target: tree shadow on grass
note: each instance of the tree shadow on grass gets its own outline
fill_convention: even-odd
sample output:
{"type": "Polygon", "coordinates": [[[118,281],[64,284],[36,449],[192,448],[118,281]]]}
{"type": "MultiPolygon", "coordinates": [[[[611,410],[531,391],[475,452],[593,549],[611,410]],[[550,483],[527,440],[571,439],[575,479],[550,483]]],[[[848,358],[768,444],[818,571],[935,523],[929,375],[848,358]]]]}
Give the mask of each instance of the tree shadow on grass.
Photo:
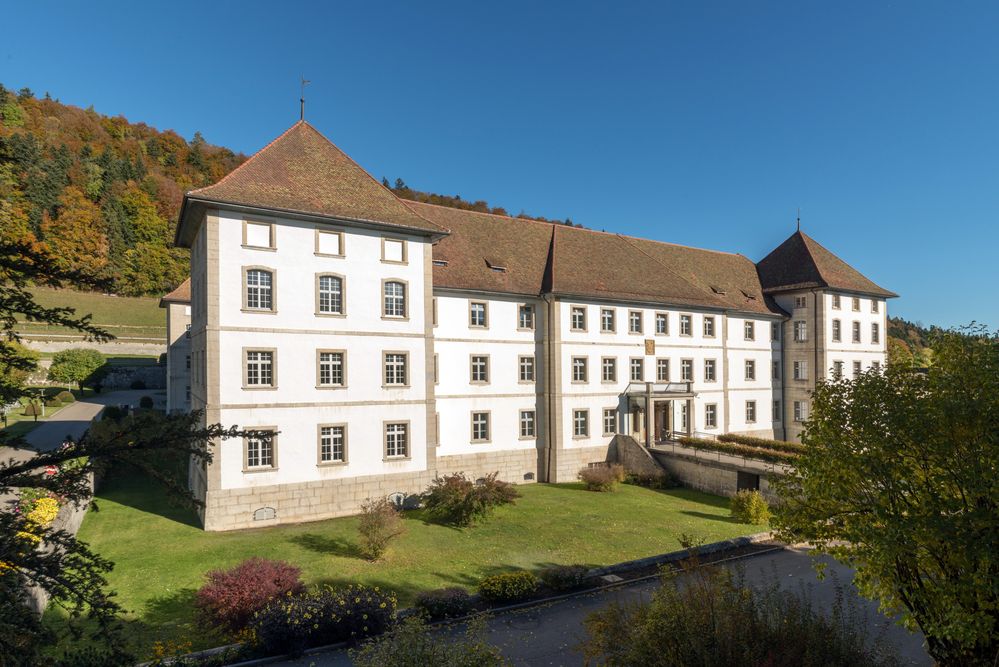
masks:
{"type": "Polygon", "coordinates": [[[147,601],[141,611],[141,623],[151,629],[153,635],[192,642],[197,645],[220,645],[228,643],[228,639],[214,631],[199,619],[196,603],[196,589],[185,587],[166,595],[158,596],[147,601]]]}
{"type": "MultiPolygon", "coordinates": [[[[695,517],[706,520],[731,524],[741,524],[742,522],[732,517],[690,510],[681,510],[680,513],[689,516],[695,517]]],[[[750,524],[742,524],[747,526],[750,524]]]]}
{"type": "Polygon", "coordinates": [[[350,558],[365,559],[359,546],[355,543],[339,537],[333,537],[312,533],[303,533],[289,537],[289,541],[312,552],[327,555],[332,555],[350,558]]]}
{"type": "MultiPolygon", "coordinates": [[[[432,515],[424,509],[405,510],[402,514],[404,520],[418,521],[426,525],[430,525],[437,526],[460,532],[472,526],[461,526],[432,515]]],[[[479,519],[476,523],[480,523],[489,520],[491,515],[487,515],[487,517],[479,519]]]]}

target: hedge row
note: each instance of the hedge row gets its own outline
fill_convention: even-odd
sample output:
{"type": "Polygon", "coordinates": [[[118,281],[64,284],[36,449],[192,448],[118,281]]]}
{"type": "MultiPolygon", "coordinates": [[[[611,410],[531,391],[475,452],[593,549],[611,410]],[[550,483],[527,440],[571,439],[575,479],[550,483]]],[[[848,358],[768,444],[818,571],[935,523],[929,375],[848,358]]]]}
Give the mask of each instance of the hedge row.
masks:
{"type": "Polygon", "coordinates": [[[793,463],[798,455],[787,452],[782,452],[771,449],[763,449],[735,443],[688,437],[682,437],[677,440],[685,446],[724,453],[776,463],[786,464],[793,463]]]}
{"type": "Polygon", "coordinates": [[[719,441],[740,444],[761,449],[768,449],[795,454],[800,454],[804,452],[806,448],[804,444],[793,442],[776,440],[742,435],[730,434],[717,436],[719,441]]]}

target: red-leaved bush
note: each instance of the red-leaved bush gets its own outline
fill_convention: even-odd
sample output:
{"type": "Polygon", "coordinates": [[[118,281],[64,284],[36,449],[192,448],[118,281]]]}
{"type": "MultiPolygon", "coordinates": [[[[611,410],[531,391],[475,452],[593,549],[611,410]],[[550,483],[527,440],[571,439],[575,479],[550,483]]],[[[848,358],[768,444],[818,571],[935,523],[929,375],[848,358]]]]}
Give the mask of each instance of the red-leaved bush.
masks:
{"type": "Polygon", "coordinates": [[[300,569],[285,562],[253,557],[228,570],[214,570],[206,573],[206,582],[196,594],[196,605],[204,620],[216,628],[229,633],[238,633],[252,620],[254,613],[263,608],[272,598],[289,593],[297,594],[304,591],[305,587],[300,578],[300,569]]]}

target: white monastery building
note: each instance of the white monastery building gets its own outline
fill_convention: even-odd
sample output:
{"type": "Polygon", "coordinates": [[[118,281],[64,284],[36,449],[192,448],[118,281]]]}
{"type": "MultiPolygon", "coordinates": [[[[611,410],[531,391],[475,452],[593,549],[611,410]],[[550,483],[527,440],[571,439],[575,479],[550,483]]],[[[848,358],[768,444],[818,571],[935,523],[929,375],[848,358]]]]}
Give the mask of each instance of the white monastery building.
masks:
{"type": "Polygon", "coordinates": [[[186,193],[175,241],[191,250],[191,279],[162,300],[169,317],[169,409],[202,411],[204,421],[275,433],[272,438],[218,441],[211,465],[191,465],[190,484],[205,504],[202,517],[206,530],[223,530],[351,514],[368,497],[418,494],[437,475],[461,470],[474,479],[493,472],[513,483],[574,481],[581,466],[606,460],[612,439],[622,433],[649,447],[678,433],[712,436],[729,432],[795,440],[808,413],[810,392],[818,379],[855,374],[886,363],[886,300],[896,295],[876,285],[799,230],[758,263],[738,255],[565,226],[411,202],[396,197],[306,122],[302,120],[216,184],[186,193]]]}

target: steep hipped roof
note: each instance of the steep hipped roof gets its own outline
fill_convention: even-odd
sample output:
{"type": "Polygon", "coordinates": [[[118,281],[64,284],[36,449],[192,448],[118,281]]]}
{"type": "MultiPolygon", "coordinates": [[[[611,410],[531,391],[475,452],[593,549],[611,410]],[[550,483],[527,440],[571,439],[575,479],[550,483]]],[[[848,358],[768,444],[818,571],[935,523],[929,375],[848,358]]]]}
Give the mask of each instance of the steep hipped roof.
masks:
{"type": "MultiPolygon", "coordinates": [[[[416,214],[336,146],[305,121],[300,121],[215,184],[188,192],[185,196],[185,207],[189,200],[203,200],[386,225],[433,233],[443,233],[447,231],[416,214]]],[[[181,225],[185,223],[183,211],[181,225]]]]}
{"type": "Polygon", "coordinates": [[[191,303],[191,279],[187,278],[175,289],[162,297],[159,303],[159,307],[166,307],[168,303],[191,303]]]}
{"type": "Polygon", "coordinates": [[[441,287],[517,294],[536,295],[541,293],[553,227],[548,224],[409,201],[405,204],[425,218],[451,230],[451,234],[443,238],[434,246],[433,257],[436,263],[433,269],[434,287],[441,287]]]}
{"type": "Polygon", "coordinates": [[[801,231],[797,231],[757,264],[761,284],[767,293],[772,293],[797,289],[820,288],[830,288],[888,298],[899,296],[877,285],[801,231]]]}

